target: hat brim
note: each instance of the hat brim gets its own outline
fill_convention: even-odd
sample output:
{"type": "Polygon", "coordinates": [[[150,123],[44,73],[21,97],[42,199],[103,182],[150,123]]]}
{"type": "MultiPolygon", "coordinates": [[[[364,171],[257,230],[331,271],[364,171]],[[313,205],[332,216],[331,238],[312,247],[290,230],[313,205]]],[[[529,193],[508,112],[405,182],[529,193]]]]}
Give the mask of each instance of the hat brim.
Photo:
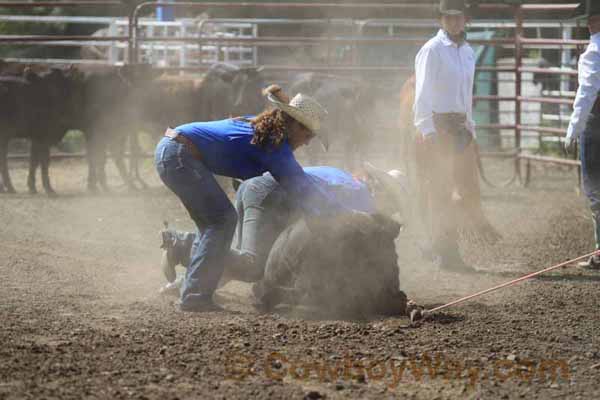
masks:
{"type": "Polygon", "coordinates": [[[287,114],[302,124],[313,133],[321,145],[323,150],[327,152],[329,148],[329,141],[327,136],[321,128],[320,124],[316,124],[312,121],[310,121],[306,118],[302,112],[295,107],[280,101],[274,96],[268,93],[267,98],[273,105],[287,114]]]}
{"type": "Polygon", "coordinates": [[[276,97],[271,94],[267,94],[267,98],[273,105],[287,114],[302,124],[317,136],[320,132],[320,123],[314,121],[307,118],[302,111],[295,107],[280,101],[276,97]]]}

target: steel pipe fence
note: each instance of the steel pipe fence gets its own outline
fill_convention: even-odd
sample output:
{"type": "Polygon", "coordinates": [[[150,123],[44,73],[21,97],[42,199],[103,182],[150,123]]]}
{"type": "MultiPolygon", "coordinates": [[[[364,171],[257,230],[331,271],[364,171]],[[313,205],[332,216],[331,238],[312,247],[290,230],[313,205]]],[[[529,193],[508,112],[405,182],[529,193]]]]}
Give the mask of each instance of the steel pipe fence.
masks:
{"type": "MultiPolygon", "coordinates": [[[[589,42],[581,40],[565,39],[525,38],[526,16],[538,11],[564,13],[572,11],[576,5],[558,4],[531,5],[483,4],[478,7],[484,10],[512,10],[514,15],[514,36],[506,38],[470,40],[474,45],[501,46],[515,51],[514,66],[479,66],[477,72],[508,73],[514,74],[514,96],[474,96],[474,101],[499,102],[505,101],[514,103],[514,123],[480,124],[478,129],[514,130],[515,149],[519,154],[515,156],[515,175],[525,184],[529,181],[521,178],[520,161],[556,163],[548,158],[532,157],[521,152],[523,132],[535,132],[556,136],[564,136],[564,130],[560,128],[523,124],[521,117],[529,111],[523,110],[522,104],[529,103],[569,106],[572,102],[572,94],[567,97],[563,91],[554,96],[548,97],[529,96],[522,93],[523,74],[534,74],[563,77],[577,77],[577,71],[565,68],[543,68],[527,66],[523,63],[525,50],[542,48],[548,46],[554,49],[580,48],[589,42]]],[[[139,44],[143,42],[166,42],[251,45],[262,46],[303,46],[385,44],[410,44],[419,45],[425,42],[421,39],[393,37],[280,37],[234,38],[183,37],[162,38],[139,37],[138,33],[140,12],[150,7],[166,7],[192,9],[212,7],[218,8],[279,9],[349,9],[368,10],[373,8],[427,11],[433,9],[431,4],[361,4],[313,3],[265,3],[177,2],[148,2],[137,5],[129,14],[128,35],[109,37],[33,35],[20,36],[0,35],[0,43],[66,43],[81,40],[93,43],[98,42],[116,41],[128,43],[129,62],[134,63],[138,61],[139,44]]],[[[388,66],[330,65],[264,65],[265,71],[312,71],[332,73],[381,72],[392,73],[412,71],[412,65],[388,66]]],[[[89,1],[42,2],[0,2],[0,7],[39,7],[124,6],[120,1],[89,1]]],[[[208,68],[202,67],[167,67],[162,69],[169,71],[202,71],[208,68]]],[[[564,165],[578,166],[569,162],[564,165]]]]}
{"type": "Polygon", "coordinates": [[[39,1],[35,2],[13,1],[4,1],[0,2],[0,7],[7,8],[26,8],[47,7],[51,8],[66,7],[74,7],[97,6],[124,6],[127,4],[120,1],[106,0],[86,0],[82,1],[39,1]]]}
{"type": "MultiPolygon", "coordinates": [[[[515,124],[511,127],[515,133],[515,148],[520,149],[523,129],[543,131],[547,133],[556,133],[557,130],[540,127],[526,127],[521,123],[522,103],[533,103],[567,105],[571,103],[568,99],[521,96],[522,72],[545,73],[533,68],[522,67],[523,52],[525,48],[547,45],[570,46],[581,46],[587,42],[574,40],[540,39],[529,39],[524,37],[523,21],[525,12],[541,10],[567,11],[573,9],[573,5],[515,6],[502,4],[498,5],[482,5],[482,8],[493,9],[515,9],[515,33],[514,38],[483,40],[471,40],[472,44],[513,46],[515,50],[515,68],[483,68],[477,70],[498,71],[510,71],[515,73],[515,96],[475,96],[474,101],[515,101],[515,124]]],[[[319,46],[332,43],[356,45],[366,43],[372,44],[377,43],[395,44],[399,43],[422,44],[423,40],[407,38],[337,38],[333,37],[315,38],[308,37],[272,38],[221,38],[216,40],[211,38],[194,38],[179,37],[166,39],[167,41],[180,42],[191,41],[195,42],[263,45],[268,46],[288,45],[319,46]]],[[[411,66],[402,66],[394,68],[343,66],[277,66],[267,68],[273,70],[304,70],[333,72],[382,71],[391,72],[410,70],[411,66]]],[[[375,7],[411,9],[428,9],[431,5],[413,4],[357,4],[347,5],[333,4],[277,3],[276,8],[358,8],[375,7]]],[[[138,43],[142,41],[161,41],[157,38],[139,38],[137,32],[139,12],[146,7],[172,6],[172,3],[160,2],[147,2],[139,5],[132,11],[129,36],[130,60],[136,63],[138,43]]],[[[223,5],[222,3],[206,2],[199,3],[184,2],[176,3],[176,7],[190,8],[209,7],[240,8],[251,7],[255,8],[272,7],[274,3],[240,3],[223,5]]],[[[548,73],[558,75],[567,74],[574,75],[575,71],[553,71],[548,73]]],[[[515,171],[520,177],[520,163],[515,159],[515,171]]],[[[480,128],[493,128],[493,123],[480,128]]]]}
{"type": "MultiPolygon", "coordinates": [[[[555,165],[562,165],[576,168],[579,181],[581,184],[581,166],[579,161],[569,159],[528,154],[520,151],[515,163],[516,174],[523,186],[527,186],[531,180],[531,167],[533,162],[555,165]],[[521,175],[521,161],[526,161],[525,177],[521,175]]],[[[530,38],[525,38],[522,29],[515,37],[515,45],[519,48],[544,48],[544,46],[557,46],[562,49],[567,48],[574,48],[579,49],[583,46],[587,45],[588,41],[578,40],[563,37],[562,39],[530,38]]],[[[559,68],[536,68],[523,66],[523,55],[522,50],[517,52],[516,65],[517,72],[516,76],[520,77],[525,73],[560,76],[561,80],[561,89],[566,79],[577,76],[577,71],[573,69],[559,68]]],[[[548,5],[521,5],[515,16],[517,24],[522,27],[524,19],[524,13],[541,11],[572,12],[576,5],[562,5],[550,4],[548,5]]],[[[522,132],[529,131],[534,131],[541,135],[547,135],[557,138],[560,144],[560,138],[565,135],[565,128],[526,125],[522,124],[519,117],[516,122],[515,137],[520,140],[522,132]]],[[[567,107],[572,105],[573,101],[572,95],[566,96],[560,91],[558,97],[532,97],[517,95],[515,101],[519,108],[522,103],[530,102],[544,104],[552,104],[567,107]]],[[[562,122],[562,117],[558,119],[562,122]]]]}

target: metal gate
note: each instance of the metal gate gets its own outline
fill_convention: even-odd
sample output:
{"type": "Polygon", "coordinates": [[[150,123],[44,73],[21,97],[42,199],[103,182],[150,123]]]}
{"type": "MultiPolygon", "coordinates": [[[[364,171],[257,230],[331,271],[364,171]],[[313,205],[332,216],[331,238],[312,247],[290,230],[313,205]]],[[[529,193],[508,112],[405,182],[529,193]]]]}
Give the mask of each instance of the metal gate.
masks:
{"type": "MultiPolygon", "coordinates": [[[[498,118],[478,125],[478,130],[498,131],[510,140],[507,151],[501,154],[494,153],[488,155],[514,158],[514,175],[506,184],[519,180],[526,184],[528,177],[521,174],[522,163],[543,162],[566,165],[577,165],[576,161],[555,157],[542,157],[524,152],[528,137],[533,134],[541,141],[547,138],[561,139],[565,131],[565,116],[569,114],[574,88],[570,80],[576,76],[576,71],[569,65],[575,50],[587,44],[587,41],[570,39],[573,25],[563,24],[562,37],[549,39],[527,36],[533,30],[541,30],[543,26],[531,27],[527,19],[539,12],[555,12],[557,16],[568,14],[575,8],[573,4],[518,5],[500,4],[480,4],[480,9],[491,12],[511,10],[515,20],[496,29],[505,29],[509,34],[503,37],[481,38],[469,41],[473,45],[497,48],[510,55],[505,62],[479,66],[476,73],[502,87],[497,93],[476,94],[474,100],[498,111],[498,118]],[[528,56],[533,50],[542,52],[561,51],[561,64],[554,67],[528,63],[528,56]],[[534,74],[544,81],[559,80],[558,89],[549,87],[537,95],[524,90],[534,74]],[[543,118],[536,123],[527,117],[532,105],[544,106],[543,118]],[[545,112],[553,107],[545,106],[558,106],[558,112],[545,112]],[[501,117],[501,112],[509,116],[501,117]]],[[[331,10],[344,8],[365,9],[401,9],[409,13],[431,9],[431,5],[425,4],[242,3],[192,2],[148,2],[138,5],[129,15],[127,24],[122,23],[127,32],[112,31],[107,37],[37,36],[0,37],[0,43],[25,43],[40,42],[65,43],[81,40],[96,43],[107,42],[118,43],[118,50],[128,54],[121,58],[129,62],[151,61],[166,70],[201,71],[207,68],[201,61],[192,66],[190,52],[208,49],[252,49],[252,56],[236,55],[241,61],[262,64],[256,50],[266,47],[304,47],[325,46],[327,55],[325,62],[318,64],[264,64],[265,71],[280,72],[317,71],[336,75],[365,74],[375,77],[412,72],[412,64],[382,65],[368,65],[361,61],[359,50],[373,46],[420,46],[425,38],[400,36],[397,30],[405,25],[426,23],[422,18],[409,21],[361,21],[362,29],[349,36],[306,37],[292,36],[266,37],[256,33],[213,36],[200,36],[186,28],[179,28],[177,35],[157,35],[149,33],[143,19],[138,18],[141,10],[164,6],[194,9],[206,7],[239,8],[322,8],[331,10]],[[388,32],[376,36],[364,35],[365,28],[382,23],[388,32]],[[351,55],[341,61],[334,56],[340,47],[351,55]],[[178,56],[169,55],[171,45],[177,46],[178,56]]],[[[16,3],[24,7],[51,6],[121,5],[116,2],[68,2],[16,3]]],[[[207,52],[207,60],[215,60],[223,51],[207,52]]],[[[254,23],[236,21],[227,23],[254,23]]],[[[231,52],[226,56],[231,60],[231,52]]]]}

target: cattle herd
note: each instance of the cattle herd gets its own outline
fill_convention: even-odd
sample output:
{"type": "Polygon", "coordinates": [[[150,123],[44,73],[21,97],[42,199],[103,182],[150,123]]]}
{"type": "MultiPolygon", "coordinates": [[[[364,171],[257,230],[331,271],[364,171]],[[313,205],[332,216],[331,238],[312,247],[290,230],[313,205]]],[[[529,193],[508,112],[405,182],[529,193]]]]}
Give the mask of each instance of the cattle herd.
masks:
{"type": "MultiPolygon", "coordinates": [[[[41,167],[42,184],[47,194],[55,195],[49,176],[50,148],[60,142],[69,130],[81,130],[85,137],[88,168],[87,186],[90,191],[108,190],[105,168],[107,153],[111,154],[122,180],[130,188],[145,187],[137,168],[140,152],[138,132],[142,131],[158,135],[167,127],[193,121],[205,121],[260,112],[266,105],[260,90],[268,84],[261,68],[243,68],[223,63],[215,64],[201,77],[167,75],[158,70],[143,64],[114,67],[22,65],[0,61],[0,95],[3,106],[0,110],[0,192],[15,192],[9,173],[7,160],[8,144],[12,138],[25,138],[31,141],[28,187],[31,193],[36,193],[36,170],[41,167]],[[129,169],[124,162],[127,148],[131,154],[129,169]]],[[[341,80],[305,72],[290,80],[288,88],[293,93],[301,91],[313,95],[330,110],[325,132],[331,135],[339,135],[343,151],[357,153],[361,143],[368,138],[364,115],[370,103],[365,83],[349,79],[341,80]]],[[[312,162],[316,162],[320,150],[314,149],[312,162]]]]}

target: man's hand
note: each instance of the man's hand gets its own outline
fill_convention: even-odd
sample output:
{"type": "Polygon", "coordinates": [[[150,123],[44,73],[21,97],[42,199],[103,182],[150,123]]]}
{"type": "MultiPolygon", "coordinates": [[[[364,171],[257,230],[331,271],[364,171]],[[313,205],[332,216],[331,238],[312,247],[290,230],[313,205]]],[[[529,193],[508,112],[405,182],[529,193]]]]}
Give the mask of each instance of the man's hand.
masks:
{"type": "Polygon", "coordinates": [[[435,140],[436,134],[432,132],[427,134],[422,135],[422,139],[423,143],[426,147],[432,147],[435,142],[435,140]]]}
{"type": "Polygon", "coordinates": [[[577,138],[572,135],[568,135],[565,137],[564,144],[564,148],[566,153],[569,154],[574,154],[577,146],[577,138]]]}

